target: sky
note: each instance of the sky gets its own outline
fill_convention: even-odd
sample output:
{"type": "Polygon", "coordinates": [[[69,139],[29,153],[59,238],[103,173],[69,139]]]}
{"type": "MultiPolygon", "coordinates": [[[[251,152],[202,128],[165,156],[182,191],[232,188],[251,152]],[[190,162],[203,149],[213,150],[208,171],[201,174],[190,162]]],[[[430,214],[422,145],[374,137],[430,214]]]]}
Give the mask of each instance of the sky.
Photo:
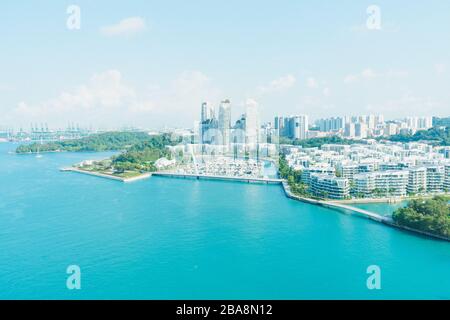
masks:
{"type": "Polygon", "coordinates": [[[48,123],[49,127],[66,127],[69,122],[103,128],[131,126],[159,129],[165,127],[192,127],[194,121],[199,119],[201,102],[208,101],[217,107],[222,99],[231,99],[233,119],[237,119],[249,103],[257,103],[262,121],[272,121],[274,115],[308,114],[311,119],[332,116],[383,113],[387,119],[418,115],[450,116],[450,4],[449,0],[409,1],[364,1],[360,0],[322,1],[281,0],[275,1],[253,0],[129,1],[76,1],[5,1],[0,8],[0,127],[30,128],[30,123],[48,123]],[[76,5],[80,10],[79,30],[76,25],[71,5],[76,5]],[[373,4],[379,8],[379,19],[368,9],[373,4]]]}

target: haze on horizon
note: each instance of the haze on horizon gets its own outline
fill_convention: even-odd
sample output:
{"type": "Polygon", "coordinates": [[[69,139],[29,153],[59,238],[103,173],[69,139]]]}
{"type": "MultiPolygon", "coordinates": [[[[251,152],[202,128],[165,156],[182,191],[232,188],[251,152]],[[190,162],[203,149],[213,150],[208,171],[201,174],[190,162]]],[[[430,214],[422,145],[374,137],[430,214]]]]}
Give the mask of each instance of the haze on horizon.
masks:
{"type": "Polygon", "coordinates": [[[30,123],[46,123],[54,127],[64,127],[70,122],[99,127],[124,126],[162,127],[167,126],[191,127],[194,121],[199,119],[201,102],[209,101],[217,107],[222,99],[230,99],[233,107],[232,116],[235,120],[243,111],[246,103],[257,103],[262,121],[273,121],[273,115],[307,114],[312,118],[358,114],[384,114],[387,119],[411,116],[448,116],[450,101],[450,43],[447,39],[450,28],[450,4],[444,0],[435,0],[419,3],[404,0],[393,2],[383,0],[375,2],[381,11],[381,30],[369,30],[365,24],[369,16],[366,11],[373,2],[361,1],[320,2],[279,1],[268,4],[253,0],[243,2],[235,0],[224,2],[202,0],[188,3],[184,1],[144,1],[132,0],[120,4],[102,0],[94,2],[85,0],[57,3],[47,0],[38,4],[9,2],[3,4],[0,22],[0,36],[2,43],[0,54],[0,126],[29,127],[30,123]],[[68,7],[75,3],[81,10],[81,29],[67,29],[68,7]]]}

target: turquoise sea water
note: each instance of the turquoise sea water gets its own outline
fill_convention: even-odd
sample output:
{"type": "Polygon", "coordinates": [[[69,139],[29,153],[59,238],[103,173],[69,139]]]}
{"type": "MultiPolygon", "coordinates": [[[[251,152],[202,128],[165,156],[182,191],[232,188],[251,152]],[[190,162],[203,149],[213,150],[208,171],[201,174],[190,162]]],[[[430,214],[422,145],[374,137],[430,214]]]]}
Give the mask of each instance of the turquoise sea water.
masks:
{"type": "Polygon", "coordinates": [[[239,183],[157,178],[127,184],[79,174],[58,172],[59,168],[84,159],[101,158],[107,154],[46,154],[39,159],[31,155],[16,155],[6,153],[15,147],[10,144],[0,144],[0,298],[53,299],[120,299],[183,299],[244,298],[289,299],[362,299],[425,298],[450,299],[450,244],[397,230],[366,219],[290,200],[285,197],[280,187],[239,183]],[[366,286],[366,268],[373,264],[380,265],[382,290],[369,291],[366,286]],[[81,267],[81,290],[70,291],[66,287],[66,267],[75,264],[81,267]]]}

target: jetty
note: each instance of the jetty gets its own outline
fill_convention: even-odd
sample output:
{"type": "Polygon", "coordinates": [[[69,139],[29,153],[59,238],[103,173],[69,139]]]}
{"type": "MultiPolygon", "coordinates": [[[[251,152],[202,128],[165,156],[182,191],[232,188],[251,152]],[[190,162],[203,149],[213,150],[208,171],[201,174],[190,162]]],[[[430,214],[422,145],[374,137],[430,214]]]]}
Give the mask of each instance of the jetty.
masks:
{"type": "Polygon", "coordinates": [[[160,176],[165,177],[185,179],[208,180],[214,180],[229,181],[249,183],[272,184],[281,184],[283,180],[274,178],[265,178],[245,177],[223,176],[208,175],[196,174],[176,173],[168,172],[155,172],[152,176],[160,176]]]}

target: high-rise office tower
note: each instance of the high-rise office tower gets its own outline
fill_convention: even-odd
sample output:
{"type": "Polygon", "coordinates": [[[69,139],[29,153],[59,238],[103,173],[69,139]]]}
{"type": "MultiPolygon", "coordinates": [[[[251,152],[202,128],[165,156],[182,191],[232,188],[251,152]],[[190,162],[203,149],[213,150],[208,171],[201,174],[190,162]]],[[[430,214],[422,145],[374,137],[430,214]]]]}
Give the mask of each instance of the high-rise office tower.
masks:
{"type": "Polygon", "coordinates": [[[345,126],[344,136],[350,138],[356,137],[355,136],[355,124],[353,123],[347,123],[345,126]]]}
{"type": "Polygon", "coordinates": [[[284,129],[285,131],[284,121],[284,117],[280,116],[276,116],[274,120],[274,126],[275,132],[278,136],[282,136],[285,134],[284,129]]]}
{"type": "Polygon", "coordinates": [[[389,136],[394,135],[398,133],[398,125],[395,123],[390,122],[388,123],[387,123],[384,129],[384,134],[385,136],[389,136]]]}
{"type": "Polygon", "coordinates": [[[375,129],[376,125],[376,119],[375,115],[371,114],[367,116],[366,123],[368,127],[369,130],[371,130],[375,129]]]}
{"type": "Polygon", "coordinates": [[[215,129],[217,123],[215,117],[214,108],[207,102],[203,102],[201,108],[201,120],[199,126],[199,142],[202,144],[206,143],[210,143],[213,138],[213,133],[208,131],[212,129],[215,129]]]}
{"type": "Polygon", "coordinates": [[[418,127],[418,117],[408,117],[406,120],[407,125],[408,129],[416,130],[418,127]]]}
{"type": "Polygon", "coordinates": [[[259,120],[257,104],[253,101],[248,101],[246,104],[246,112],[245,119],[246,117],[245,126],[246,143],[252,145],[256,145],[257,141],[257,137],[259,133],[259,120]]]}
{"type": "Polygon", "coordinates": [[[375,121],[377,125],[380,124],[384,124],[385,120],[384,122],[384,115],[380,114],[375,117],[375,121]]]}
{"type": "Polygon", "coordinates": [[[222,141],[217,143],[225,145],[229,145],[230,141],[231,118],[231,105],[229,99],[222,101],[219,108],[218,121],[218,128],[221,134],[222,141]]]}
{"type": "Polygon", "coordinates": [[[330,117],[332,118],[320,119],[316,122],[318,126],[320,131],[327,132],[338,131],[344,128],[345,123],[345,119],[342,117],[330,117]]]}
{"type": "Polygon", "coordinates": [[[290,132],[291,138],[296,139],[302,140],[307,138],[308,126],[308,116],[306,115],[297,115],[295,116],[291,116],[290,119],[290,132]]]}
{"type": "Polygon", "coordinates": [[[201,122],[205,122],[206,121],[214,118],[214,110],[212,106],[208,102],[204,102],[202,103],[201,112],[201,122]]]}
{"type": "Polygon", "coordinates": [[[417,123],[417,129],[422,130],[426,130],[432,127],[433,126],[432,121],[432,117],[428,116],[429,117],[422,117],[418,118],[417,123]]]}
{"type": "Polygon", "coordinates": [[[364,123],[360,122],[360,123],[355,124],[355,136],[362,139],[367,138],[368,134],[368,127],[366,123],[364,123]]]}

